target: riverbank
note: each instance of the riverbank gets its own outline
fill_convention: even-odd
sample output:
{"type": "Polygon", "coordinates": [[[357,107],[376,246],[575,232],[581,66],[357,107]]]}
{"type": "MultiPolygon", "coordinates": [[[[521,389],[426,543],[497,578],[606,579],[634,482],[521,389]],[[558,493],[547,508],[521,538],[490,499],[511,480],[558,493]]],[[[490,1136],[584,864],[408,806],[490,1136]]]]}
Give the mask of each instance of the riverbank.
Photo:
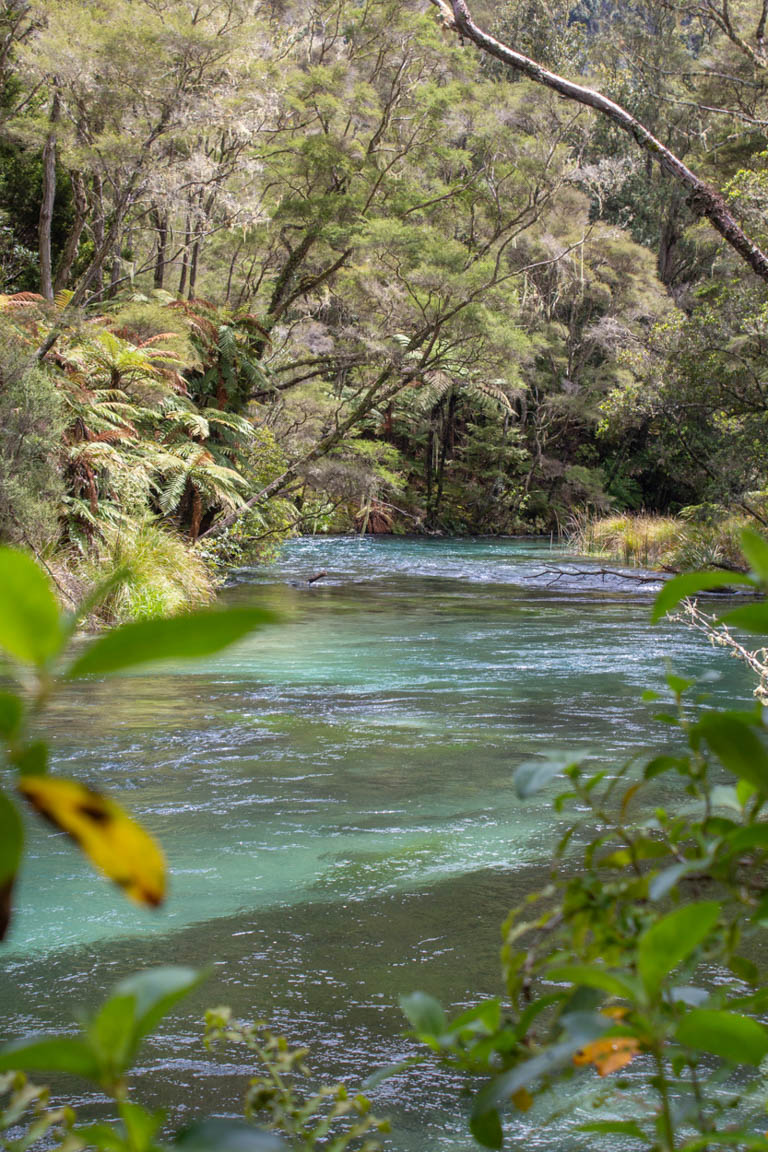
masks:
{"type": "MultiPolygon", "coordinates": [[[[249,564],[247,556],[236,553],[225,563],[217,549],[194,543],[168,527],[147,519],[106,534],[102,543],[87,554],[58,552],[49,561],[35,554],[48,570],[66,609],[85,601],[101,583],[114,584],[93,614],[93,624],[100,626],[177,614],[211,602],[232,574],[243,568],[254,574],[268,574],[288,539],[302,539],[300,532],[278,540],[249,564]]],[[[306,539],[408,540],[441,543],[525,541],[564,553],[636,569],[670,574],[716,566],[731,571],[747,571],[748,565],[739,545],[739,533],[744,526],[763,527],[753,517],[712,506],[703,506],[682,517],[632,513],[594,519],[580,518],[564,546],[551,535],[517,534],[513,536],[386,532],[323,531],[306,539]]],[[[542,577],[550,578],[554,574],[544,570],[542,577]]],[[[568,574],[560,571],[558,580],[568,574]]]]}
{"type": "Polygon", "coordinates": [[[756,516],[715,505],[700,505],[673,517],[641,513],[628,513],[595,519],[586,517],[577,520],[575,528],[569,535],[569,548],[573,553],[601,558],[627,565],[674,573],[717,567],[735,571],[747,571],[749,566],[742,552],[739,540],[741,530],[748,526],[764,531],[765,527],[758,517],[762,512],[756,508],[756,516]]]}

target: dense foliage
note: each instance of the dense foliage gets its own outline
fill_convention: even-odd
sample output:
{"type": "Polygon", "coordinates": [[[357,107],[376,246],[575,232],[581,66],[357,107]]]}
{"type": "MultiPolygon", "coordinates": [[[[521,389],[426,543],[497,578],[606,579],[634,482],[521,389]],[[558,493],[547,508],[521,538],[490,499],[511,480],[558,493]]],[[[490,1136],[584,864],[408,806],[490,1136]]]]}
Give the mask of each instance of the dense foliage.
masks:
{"type": "MultiPolygon", "coordinates": [[[[212,566],[264,556],[293,528],[502,532],[560,528],[574,512],[720,506],[763,520],[766,477],[763,370],[766,287],[697,217],[676,182],[646,162],[622,133],[456,42],[425,2],[322,0],[298,7],[234,0],[204,8],[182,1],[5,0],[0,61],[0,366],[4,459],[0,476],[0,536],[44,555],[73,598],[107,562],[119,567],[126,547],[141,555],[144,570],[119,610],[145,615],[210,594],[212,566]],[[176,542],[206,539],[201,561],[176,542]]],[[[644,2],[634,6],[479,5],[497,32],[552,67],[611,94],[715,186],[759,243],[763,236],[765,63],[758,5],[723,17],[712,5],[644,2]]]]}

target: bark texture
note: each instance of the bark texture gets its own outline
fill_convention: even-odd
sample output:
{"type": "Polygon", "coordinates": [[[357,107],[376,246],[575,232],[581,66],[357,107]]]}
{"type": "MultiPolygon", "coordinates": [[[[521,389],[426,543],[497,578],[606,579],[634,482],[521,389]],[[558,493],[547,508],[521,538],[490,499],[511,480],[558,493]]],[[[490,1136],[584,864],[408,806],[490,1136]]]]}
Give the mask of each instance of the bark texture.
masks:
{"type": "Polygon", "coordinates": [[[47,301],[53,301],[54,297],[51,240],[52,223],[55,200],[57,151],[56,125],[59,119],[60,107],[58,94],[54,93],[50,122],[51,126],[42,154],[42,177],[41,200],[38,228],[38,243],[41,293],[47,301]]]}

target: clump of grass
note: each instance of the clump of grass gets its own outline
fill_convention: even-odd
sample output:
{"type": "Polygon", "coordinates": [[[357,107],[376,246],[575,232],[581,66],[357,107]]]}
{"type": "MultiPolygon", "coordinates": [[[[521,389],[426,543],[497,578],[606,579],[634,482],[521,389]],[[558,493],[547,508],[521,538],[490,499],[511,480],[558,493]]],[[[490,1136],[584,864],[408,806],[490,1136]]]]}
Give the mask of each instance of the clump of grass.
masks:
{"type": "Polygon", "coordinates": [[[760,528],[746,514],[733,512],[720,506],[701,505],[683,509],[679,517],[659,516],[642,513],[623,514],[596,519],[583,518],[575,522],[569,537],[571,549],[585,555],[596,555],[631,566],[639,566],[675,571],[694,570],[718,566],[728,569],[745,569],[749,567],[740,549],[740,531],[747,524],[760,528]]]}
{"type": "Polygon", "coordinates": [[[579,520],[570,536],[570,545],[576,551],[589,555],[599,555],[630,566],[661,567],[668,565],[680,544],[680,536],[683,525],[676,518],[637,513],[579,520]]]}
{"type": "Polygon", "coordinates": [[[77,575],[89,586],[104,580],[119,569],[126,572],[98,609],[99,622],[114,624],[135,619],[149,619],[176,614],[210,602],[215,593],[215,581],[208,566],[181,538],[147,519],[118,529],[108,528],[98,549],[79,565],[77,575]]]}

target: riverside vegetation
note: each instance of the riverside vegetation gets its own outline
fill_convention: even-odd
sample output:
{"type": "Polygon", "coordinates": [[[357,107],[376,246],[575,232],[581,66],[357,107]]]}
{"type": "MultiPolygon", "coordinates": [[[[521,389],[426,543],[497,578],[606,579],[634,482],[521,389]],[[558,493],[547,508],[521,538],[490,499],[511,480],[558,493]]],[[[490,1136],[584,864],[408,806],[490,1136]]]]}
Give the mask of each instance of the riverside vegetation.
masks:
{"type": "MultiPolygon", "coordinates": [[[[133,573],[99,609],[104,618],[149,617],[210,599],[222,565],[265,559],[291,531],[551,532],[565,527],[574,513],[670,512],[718,507],[766,523],[765,281],[755,263],[709,226],[705,196],[679,184],[674,165],[658,168],[617,125],[543,88],[457,38],[449,26],[463,11],[421,0],[320,0],[301,6],[240,0],[201,7],[182,0],[2,0],[0,27],[0,540],[30,548],[48,565],[70,607],[109,569],[133,573]]],[[[684,158],[756,250],[764,243],[766,74],[760,4],[722,14],[707,2],[539,4],[479,4],[475,17],[541,65],[612,95],[664,149],[684,158]]]]}
{"type": "MultiPolygon", "coordinates": [[[[722,1144],[765,1152],[765,1081],[761,1070],[768,1048],[760,941],[768,922],[766,894],[768,763],[763,707],[726,711],[709,708],[695,684],[669,673],[666,680],[673,710],[664,702],[658,718],[677,739],[610,772],[588,773],[576,755],[525,763],[516,770],[516,788],[523,799],[563,776],[567,788],[555,798],[556,812],[576,811],[556,850],[551,882],[511,913],[503,928],[504,998],[481,1002],[451,1021],[437,1000],[417,992],[402,1001],[416,1039],[440,1062],[469,1076],[473,1085],[471,1133],[483,1147],[502,1148],[506,1109],[529,1110],[554,1080],[597,1072],[608,1080],[595,1097],[595,1116],[582,1130],[652,1150],[694,1152],[722,1144]],[[632,817],[642,793],[651,793],[651,818],[632,817]]],[[[112,798],[48,771],[49,750],[35,732],[36,718],[60,683],[86,676],[103,676],[162,658],[205,657],[271,620],[259,608],[196,612],[184,618],[130,623],[99,636],[70,657],[65,650],[78,616],[61,616],[50,582],[27,555],[0,549],[0,644],[21,687],[0,697],[0,721],[7,786],[0,799],[0,880],[3,886],[4,929],[11,914],[14,879],[23,853],[23,829],[10,790],[71,837],[98,868],[138,901],[153,904],[163,899],[165,868],[161,850],[112,798]]],[[[188,968],[153,969],[122,981],[105,1004],[82,1020],[80,1035],[31,1036],[0,1046],[1,1086],[9,1096],[1,1117],[8,1149],[26,1149],[41,1141],[71,1150],[93,1147],[106,1152],[154,1152],[168,1146],[161,1113],[150,1114],[130,1097],[128,1074],[143,1039],[202,976],[188,968]],[[80,1124],[69,1106],[51,1108],[47,1091],[25,1081],[29,1073],[70,1073],[93,1082],[116,1101],[115,1123],[80,1124]]],[[[267,1122],[265,1131],[242,1122],[203,1120],[177,1136],[173,1146],[198,1152],[274,1152],[287,1148],[375,1151],[387,1125],[371,1115],[368,1099],[341,1086],[303,1090],[305,1054],[260,1025],[242,1026],[223,1008],[208,1013],[207,1038],[245,1044],[261,1066],[246,1090],[246,1115],[267,1122]]],[[[692,595],[722,585],[721,571],[681,575],[666,584],[653,607],[655,620],[692,595]]],[[[733,581],[763,595],[768,589],[768,540],[746,529],[740,541],[752,572],[733,575],[733,581]]],[[[763,597],[726,612],[723,623],[759,635],[768,634],[768,602],[763,597]]],[[[93,595],[108,595],[117,578],[113,577],[93,595]]],[[[655,704],[663,695],[649,689],[644,698],[655,704]]],[[[383,1069],[372,1082],[404,1068],[383,1069]]]]}

